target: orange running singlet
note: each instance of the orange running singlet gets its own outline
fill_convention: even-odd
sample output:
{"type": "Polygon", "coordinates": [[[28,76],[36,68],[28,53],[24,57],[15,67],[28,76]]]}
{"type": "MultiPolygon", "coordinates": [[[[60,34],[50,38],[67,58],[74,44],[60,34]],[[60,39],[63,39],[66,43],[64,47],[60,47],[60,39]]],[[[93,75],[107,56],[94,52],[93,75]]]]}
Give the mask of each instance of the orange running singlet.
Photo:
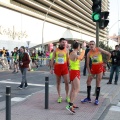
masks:
{"type": "Polygon", "coordinates": [[[55,52],[55,59],[54,72],[57,76],[65,75],[68,74],[68,70],[67,61],[67,50],[66,49],[60,50],[58,47],[55,52]]]}
{"type": "Polygon", "coordinates": [[[90,50],[88,54],[89,54],[92,61],[91,74],[98,74],[102,72],[103,72],[103,64],[102,55],[98,48],[97,47],[95,51],[90,50]]]}

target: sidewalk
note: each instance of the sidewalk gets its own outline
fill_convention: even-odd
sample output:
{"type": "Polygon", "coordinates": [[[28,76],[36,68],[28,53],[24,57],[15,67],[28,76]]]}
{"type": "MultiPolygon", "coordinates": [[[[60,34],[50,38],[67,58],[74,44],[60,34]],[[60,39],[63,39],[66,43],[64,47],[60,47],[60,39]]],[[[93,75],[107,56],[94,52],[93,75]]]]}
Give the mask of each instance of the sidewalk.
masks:
{"type": "MultiPolygon", "coordinates": [[[[63,98],[63,102],[59,104],[58,102],[57,104],[57,95],[56,86],[51,87],[49,90],[49,108],[48,110],[44,109],[45,104],[44,101],[45,101],[44,98],[45,93],[43,89],[42,91],[36,93],[29,97],[25,100],[16,104],[12,105],[11,112],[11,120],[52,120],[68,120],[66,119],[73,120],[98,120],[99,118],[106,108],[117,94],[119,93],[120,89],[120,83],[118,83],[118,85],[111,84],[113,85],[108,85],[106,84],[108,80],[104,79],[102,80],[101,85],[102,86],[101,89],[100,104],[97,106],[94,105],[94,101],[95,97],[93,96],[92,96],[95,90],[95,80],[93,80],[92,85],[92,89],[91,98],[93,102],[91,103],[82,104],[80,101],[80,100],[85,98],[86,96],[86,76],[81,76],[81,78],[80,83],[81,81],[80,93],[79,93],[77,98],[76,103],[79,107],[78,111],[77,109],[75,115],[71,115],[65,108],[67,104],[65,100],[65,96],[64,83],[61,83],[61,93],[63,98]]],[[[4,109],[0,111],[0,120],[5,120],[5,109],[4,109]]],[[[108,72],[105,76],[109,76],[108,72]]]]}

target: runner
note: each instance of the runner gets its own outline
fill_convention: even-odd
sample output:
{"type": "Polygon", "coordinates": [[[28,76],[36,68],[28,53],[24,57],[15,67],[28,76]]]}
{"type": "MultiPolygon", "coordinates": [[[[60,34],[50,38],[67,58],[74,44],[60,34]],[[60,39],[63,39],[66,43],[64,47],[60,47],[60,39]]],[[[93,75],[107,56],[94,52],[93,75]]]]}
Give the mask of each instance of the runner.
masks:
{"type": "Polygon", "coordinates": [[[83,100],[81,100],[82,103],[89,102],[91,102],[90,94],[91,90],[91,82],[95,74],[97,78],[96,83],[96,98],[94,104],[97,105],[99,104],[99,99],[98,101],[100,90],[100,83],[102,78],[103,72],[103,65],[102,54],[100,53],[103,53],[107,55],[108,57],[107,61],[109,61],[111,54],[108,52],[100,48],[95,46],[95,42],[94,41],[90,41],[89,46],[90,44],[90,50],[88,54],[87,55],[87,67],[89,75],[88,74],[87,85],[87,98],[86,98],[83,100]],[[91,58],[92,62],[91,71],[89,65],[90,59],[91,58]]]}
{"type": "Polygon", "coordinates": [[[78,56],[77,54],[80,49],[80,44],[78,42],[74,42],[73,45],[73,49],[74,49],[70,54],[69,60],[70,66],[70,77],[71,85],[70,100],[69,105],[66,106],[66,109],[70,111],[70,112],[74,114],[75,113],[74,108],[79,108],[77,107],[73,104],[76,98],[80,88],[80,61],[83,59],[85,51],[84,49],[84,45],[83,48],[83,49],[80,55],[78,56]]]}
{"type": "Polygon", "coordinates": [[[35,65],[37,69],[38,67],[37,61],[38,59],[38,55],[36,51],[37,50],[33,50],[31,56],[30,56],[32,60],[32,69],[33,67],[32,71],[34,69],[35,71],[35,65]]]}
{"type": "Polygon", "coordinates": [[[61,79],[61,75],[63,78],[65,83],[66,97],[66,101],[69,102],[70,102],[70,99],[68,95],[69,89],[68,74],[68,61],[69,55],[65,47],[65,40],[66,39],[62,38],[59,40],[59,44],[60,44],[58,48],[53,52],[53,56],[51,62],[51,71],[49,72],[53,73],[53,63],[54,65],[54,72],[56,76],[56,82],[57,86],[58,98],[57,102],[60,103],[62,102],[62,98],[60,92],[60,87],[61,79]],[[54,58],[55,60],[55,65],[54,62],[54,58]]]}
{"type": "Polygon", "coordinates": [[[14,67],[14,71],[11,73],[18,73],[18,55],[19,55],[15,47],[14,50],[12,57],[13,55],[14,67]]]}

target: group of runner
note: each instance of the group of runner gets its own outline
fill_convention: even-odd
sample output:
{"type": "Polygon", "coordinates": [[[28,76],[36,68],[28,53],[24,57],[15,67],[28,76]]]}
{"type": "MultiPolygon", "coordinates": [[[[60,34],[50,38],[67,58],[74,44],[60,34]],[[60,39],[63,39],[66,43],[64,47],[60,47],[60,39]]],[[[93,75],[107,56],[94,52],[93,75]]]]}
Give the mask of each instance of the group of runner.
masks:
{"type": "MultiPolygon", "coordinates": [[[[54,70],[54,72],[56,77],[56,81],[58,96],[57,102],[60,103],[62,102],[62,98],[60,90],[61,77],[63,77],[65,85],[66,97],[66,101],[70,104],[66,106],[66,109],[70,111],[73,115],[75,113],[74,109],[79,107],[75,105],[74,102],[76,98],[80,88],[80,61],[83,60],[85,52],[85,49],[86,45],[84,44],[83,43],[82,47],[80,45],[77,41],[74,40],[73,46],[73,50],[69,55],[69,51],[66,49],[65,45],[66,41],[63,37],[59,41],[59,47],[53,52],[51,62],[51,71],[49,72],[53,73],[54,70]],[[69,93],[69,79],[70,77],[71,87],[70,96],[69,93]],[[82,52],[78,56],[78,52],[81,50],[79,49],[82,48],[82,52]],[[68,74],[69,72],[69,76],[68,78],[68,74]],[[55,63],[54,61],[55,59],[55,63]]],[[[81,100],[82,103],[89,102],[91,102],[90,94],[91,90],[91,82],[95,74],[96,76],[96,96],[94,104],[97,105],[99,104],[99,100],[98,100],[100,92],[100,83],[102,78],[103,70],[103,66],[102,53],[106,54],[108,57],[107,61],[109,61],[111,54],[108,52],[100,48],[95,46],[95,42],[93,41],[91,41],[89,42],[90,50],[87,55],[87,67],[88,71],[87,88],[87,98],[86,98],[83,100],[81,100]],[[90,70],[90,66],[89,68],[90,57],[92,61],[92,65],[90,70]]]]}

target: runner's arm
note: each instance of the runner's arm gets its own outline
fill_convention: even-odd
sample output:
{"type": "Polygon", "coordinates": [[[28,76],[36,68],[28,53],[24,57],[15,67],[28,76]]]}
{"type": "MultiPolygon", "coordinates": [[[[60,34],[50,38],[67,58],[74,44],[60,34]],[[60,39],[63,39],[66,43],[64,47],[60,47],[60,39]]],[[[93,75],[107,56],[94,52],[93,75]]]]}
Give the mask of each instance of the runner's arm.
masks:
{"type": "Polygon", "coordinates": [[[68,67],[69,65],[69,53],[68,51],[66,55],[67,61],[68,67]]]}
{"type": "Polygon", "coordinates": [[[82,51],[80,55],[79,57],[78,55],[78,58],[79,60],[83,60],[84,58],[86,46],[86,43],[84,41],[82,44],[82,51]]]}
{"type": "Polygon", "coordinates": [[[106,54],[108,57],[106,62],[108,62],[109,61],[111,57],[111,53],[107,51],[102,49],[103,48],[98,48],[100,52],[106,54]]]}
{"type": "MultiPolygon", "coordinates": [[[[81,54],[79,56],[74,54],[74,59],[76,60],[79,59],[77,60],[82,60],[84,58],[85,50],[82,50],[81,54]]],[[[72,54],[72,56],[73,56],[73,55],[72,54]]]]}
{"type": "Polygon", "coordinates": [[[82,50],[81,54],[78,56],[78,59],[81,60],[83,59],[85,54],[85,50],[82,50]]]}

